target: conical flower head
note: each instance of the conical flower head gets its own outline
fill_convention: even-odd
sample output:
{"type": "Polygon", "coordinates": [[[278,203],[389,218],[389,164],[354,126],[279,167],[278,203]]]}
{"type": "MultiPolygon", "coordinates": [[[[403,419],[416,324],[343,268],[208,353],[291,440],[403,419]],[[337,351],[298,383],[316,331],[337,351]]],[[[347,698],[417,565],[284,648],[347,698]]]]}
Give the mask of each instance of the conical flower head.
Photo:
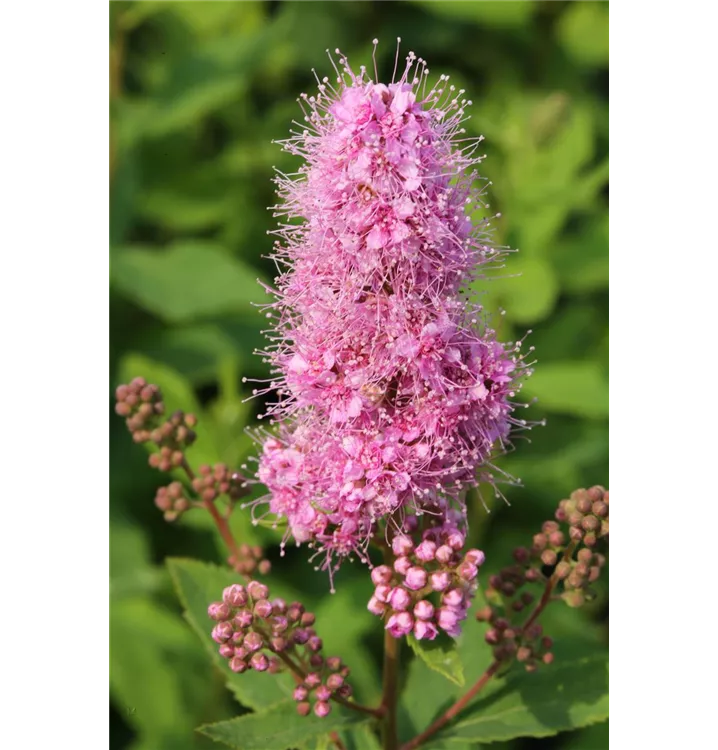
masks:
{"type": "Polygon", "coordinates": [[[436,513],[440,524],[452,507],[462,515],[464,490],[477,482],[477,471],[508,438],[517,376],[524,367],[517,347],[503,347],[485,324],[480,306],[470,303],[463,289],[502,251],[491,246],[488,218],[473,224],[469,214],[482,206],[482,188],[475,188],[478,139],[466,139],[462,125],[469,102],[442,76],[430,87],[425,63],[410,52],[401,78],[385,86],[369,78],[363,66],[357,75],[340,53],[336,82],[318,81],[318,94],[299,98],[305,113],[305,128],[283,143],[285,150],[306,160],[295,179],[280,174],[277,180],[282,201],[275,215],[287,217],[277,233],[274,258],[281,269],[268,315],[274,320],[273,346],[263,354],[271,360],[278,400],[267,409],[272,421],[281,423],[278,435],[265,439],[257,477],[270,489],[270,511],[286,518],[296,541],[311,541],[330,558],[363,551],[380,520],[389,516],[401,527],[408,514],[436,513]]]}

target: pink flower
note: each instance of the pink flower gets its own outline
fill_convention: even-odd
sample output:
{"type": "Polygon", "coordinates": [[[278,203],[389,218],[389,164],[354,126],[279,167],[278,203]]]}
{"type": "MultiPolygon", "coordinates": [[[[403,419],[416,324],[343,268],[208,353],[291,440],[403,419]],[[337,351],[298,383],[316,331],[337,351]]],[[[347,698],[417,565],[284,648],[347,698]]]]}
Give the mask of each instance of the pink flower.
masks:
{"type": "MultiPolygon", "coordinates": [[[[442,77],[431,86],[425,64],[410,52],[399,80],[384,84],[371,80],[363,67],[357,74],[341,56],[339,84],[323,79],[315,96],[301,95],[306,128],[283,142],[285,150],[306,160],[296,179],[279,175],[280,223],[273,255],[281,272],[266,310],[275,330],[264,355],[272,366],[271,382],[261,392],[276,391],[264,417],[279,425],[276,436],[258,435],[263,444],[256,478],[267,486],[269,510],[286,521],[296,542],[313,542],[322,566],[331,572],[350,554],[369,563],[365,548],[379,525],[391,516],[393,525],[410,534],[417,513],[429,512],[441,522],[464,507],[466,490],[492,475],[480,467],[507,445],[519,376],[525,370],[519,348],[498,344],[478,305],[467,301],[461,292],[504,252],[492,246],[488,219],[473,224],[468,214],[483,201],[474,170],[481,160],[462,128],[470,103],[442,77]]],[[[404,560],[414,547],[401,533],[393,538],[394,553],[404,560]]],[[[464,535],[456,528],[444,544],[452,554],[463,547],[464,535]]],[[[432,544],[423,544],[418,560],[431,562],[432,544]]],[[[402,563],[396,571],[405,576],[409,568],[402,563]]]]}

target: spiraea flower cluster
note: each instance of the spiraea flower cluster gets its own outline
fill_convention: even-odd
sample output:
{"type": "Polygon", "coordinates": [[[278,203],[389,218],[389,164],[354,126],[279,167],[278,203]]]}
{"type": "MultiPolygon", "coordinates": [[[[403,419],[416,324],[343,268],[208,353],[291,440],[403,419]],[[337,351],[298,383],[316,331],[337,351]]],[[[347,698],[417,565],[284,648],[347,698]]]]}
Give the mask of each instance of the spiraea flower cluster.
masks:
{"type": "Polygon", "coordinates": [[[212,638],[219,646],[219,654],[228,660],[230,669],[238,674],[250,670],[274,673],[291,670],[298,683],[293,694],[299,714],[306,715],[313,708],[316,715],[322,717],[331,711],[330,699],[346,700],[353,691],[346,681],[350,670],[336,657],[325,658],[322,653],[323,644],[313,628],[315,618],[300,602],[289,603],[277,598],[270,600],[267,586],[257,581],[251,581],[245,586],[237,584],[227,587],[223,592],[222,601],[213,603],[208,607],[208,616],[217,622],[212,631],[212,638]]]}
{"type": "Polygon", "coordinates": [[[392,568],[384,564],[373,569],[371,575],[376,590],[368,605],[369,612],[386,618],[385,629],[396,638],[412,633],[418,639],[433,640],[441,630],[452,636],[458,636],[477,585],[478,570],[484,561],[484,553],[474,548],[462,553],[466,537],[454,527],[429,529],[424,532],[422,541],[416,546],[410,537],[403,534],[395,536],[392,542],[392,550],[396,557],[392,568]]]}
{"type": "Polygon", "coordinates": [[[485,638],[493,648],[494,659],[501,662],[516,657],[531,672],[540,662],[550,663],[554,657],[550,651],[552,640],[543,634],[543,628],[537,620],[544,608],[554,599],[562,599],[571,607],[581,606],[596,595],[592,587],[600,576],[607,558],[594,549],[608,538],[609,492],[600,486],[574,491],[570,498],[560,502],[554,520],[544,522],[540,532],[534,535],[531,547],[520,547],[514,550],[514,564],[491,576],[486,594],[490,604],[476,614],[477,619],[490,623],[485,638]]]}
{"type": "Polygon", "coordinates": [[[391,516],[393,527],[402,530],[408,516],[435,513],[438,526],[449,507],[463,509],[465,491],[480,478],[493,483],[489,461],[494,451],[504,449],[511,426],[527,424],[512,417],[518,377],[526,369],[518,345],[502,346],[486,323],[480,306],[467,301],[466,285],[503,252],[490,244],[489,218],[473,223],[470,214],[484,209],[481,188],[475,188],[478,140],[463,137],[469,102],[443,75],[430,87],[426,63],[410,52],[400,79],[387,85],[370,78],[364,66],[356,74],[341,54],[335,82],[318,79],[318,94],[299,99],[305,113],[304,127],[283,143],[285,150],[306,160],[296,179],[281,174],[277,180],[282,204],[275,215],[287,217],[277,233],[274,258],[281,271],[267,315],[273,321],[272,344],[263,354],[274,368],[268,388],[280,397],[266,409],[269,419],[280,424],[278,435],[265,434],[257,478],[268,487],[270,512],[286,518],[296,542],[311,541],[323,555],[322,567],[330,567],[353,552],[366,561],[366,546],[381,520],[391,516]]]}

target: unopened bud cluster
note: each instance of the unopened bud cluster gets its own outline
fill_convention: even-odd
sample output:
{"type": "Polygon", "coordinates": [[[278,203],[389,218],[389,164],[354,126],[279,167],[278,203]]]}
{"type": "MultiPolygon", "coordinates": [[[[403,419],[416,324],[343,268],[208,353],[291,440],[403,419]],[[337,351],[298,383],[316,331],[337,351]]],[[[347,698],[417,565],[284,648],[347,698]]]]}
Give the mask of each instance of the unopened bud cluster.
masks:
{"type": "Polygon", "coordinates": [[[396,557],[392,568],[384,564],[373,569],[371,575],[375,590],[368,604],[369,612],[386,618],[386,630],[396,638],[412,633],[418,639],[433,640],[441,630],[452,636],[458,636],[477,585],[478,569],[484,561],[484,553],[476,549],[461,553],[465,543],[465,536],[455,528],[443,528],[425,530],[421,543],[416,546],[408,536],[401,534],[392,539],[392,550],[396,557]]]}
{"type": "Polygon", "coordinates": [[[165,520],[170,521],[175,521],[183,513],[191,508],[192,504],[191,500],[187,498],[183,484],[178,481],[174,481],[165,487],[160,487],[157,491],[155,499],[155,505],[163,512],[165,520]]]}
{"type": "Polygon", "coordinates": [[[168,471],[183,464],[184,458],[184,449],[195,441],[196,435],[193,430],[197,421],[194,415],[185,413],[180,410],[173,413],[168,420],[161,422],[160,417],[165,413],[164,405],[159,387],[153,384],[148,384],[144,378],[139,377],[132,380],[130,384],[119,386],[116,390],[116,413],[126,418],[126,423],[136,443],[154,442],[159,449],[159,453],[153,453],[149,458],[150,465],[163,471],[168,471]]]}
{"type": "Polygon", "coordinates": [[[350,670],[336,657],[325,658],[322,654],[322,642],[313,627],[316,617],[297,602],[288,604],[281,599],[270,600],[268,587],[258,581],[251,581],[245,586],[237,584],[227,587],[223,592],[222,602],[211,603],[207,613],[217,623],[212,630],[212,637],[219,645],[219,654],[228,660],[230,669],[238,674],[250,670],[275,673],[291,668],[299,682],[294,691],[298,714],[307,715],[313,709],[317,716],[324,717],[331,712],[330,699],[335,696],[344,699],[351,695],[351,687],[345,682],[350,670]]]}
{"type": "Polygon", "coordinates": [[[599,577],[607,559],[595,550],[598,540],[608,536],[608,491],[597,486],[575,491],[569,499],[561,501],[555,515],[556,520],[544,522],[540,533],[534,535],[531,548],[519,547],[514,552],[515,563],[490,577],[487,598],[491,603],[477,613],[477,619],[491,625],[484,638],[493,648],[494,659],[505,662],[514,657],[530,671],[542,663],[549,663],[553,660],[551,639],[543,635],[542,626],[535,620],[549,601],[559,596],[570,606],[580,606],[595,594],[590,587],[599,577]],[[533,587],[537,593],[527,590],[533,587]]]}
{"type": "Polygon", "coordinates": [[[270,561],[264,558],[264,552],[261,546],[255,545],[251,546],[243,542],[238,548],[238,555],[229,557],[228,564],[239,573],[245,576],[252,575],[255,571],[262,575],[267,575],[271,569],[271,565],[270,561]]]}

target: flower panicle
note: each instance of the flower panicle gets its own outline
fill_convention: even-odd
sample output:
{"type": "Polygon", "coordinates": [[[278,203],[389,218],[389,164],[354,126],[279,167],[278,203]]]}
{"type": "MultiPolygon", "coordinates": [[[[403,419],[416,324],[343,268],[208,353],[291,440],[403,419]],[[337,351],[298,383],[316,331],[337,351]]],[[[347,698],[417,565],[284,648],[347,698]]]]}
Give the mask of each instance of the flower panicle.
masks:
{"type": "Polygon", "coordinates": [[[608,541],[609,491],[599,486],[574,491],[570,498],[560,501],[553,520],[544,522],[541,531],[534,536],[530,547],[520,547],[514,550],[514,563],[490,577],[486,597],[490,604],[477,612],[476,617],[490,626],[484,637],[492,647],[495,661],[508,662],[515,657],[529,672],[541,665],[553,662],[552,639],[544,633],[538,618],[551,601],[562,600],[571,607],[581,606],[595,597],[593,585],[599,578],[606,563],[606,556],[597,550],[608,541]]]}
{"type": "Polygon", "coordinates": [[[212,630],[212,638],[218,645],[219,654],[228,661],[229,668],[236,673],[251,671],[276,673],[291,671],[297,683],[293,695],[299,715],[307,715],[312,709],[318,717],[327,716],[331,711],[330,701],[334,699],[346,700],[352,695],[352,689],[347,680],[351,670],[337,657],[324,657],[323,644],[314,628],[315,616],[299,602],[287,603],[278,597],[270,600],[268,586],[253,580],[244,585],[236,584],[224,588],[222,600],[208,605],[208,616],[217,623],[212,630]]]}
{"type": "Polygon", "coordinates": [[[519,343],[500,344],[481,307],[466,298],[472,282],[508,250],[493,245],[491,222],[484,199],[488,183],[475,172],[484,157],[476,151],[482,139],[466,137],[464,125],[471,102],[443,75],[430,86],[426,62],[410,51],[401,77],[385,85],[370,77],[363,66],[357,74],[340,52],[335,81],[319,78],[317,95],[301,94],[304,126],[281,144],[286,151],[305,160],[295,176],[277,175],[280,220],[273,256],[280,270],[266,314],[273,324],[269,347],[260,353],[272,367],[272,379],[256,395],[276,394],[263,416],[279,429],[258,434],[263,449],[256,478],[270,490],[258,503],[268,503],[270,512],[286,519],[295,541],[312,543],[329,571],[352,554],[367,563],[366,544],[387,518],[402,526],[409,517],[432,510],[439,526],[450,510],[464,510],[464,494],[480,480],[494,484],[500,479],[490,461],[507,446],[511,429],[528,429],[531,425],[513,415],[522,377],[531,372],[519,343]]]}

